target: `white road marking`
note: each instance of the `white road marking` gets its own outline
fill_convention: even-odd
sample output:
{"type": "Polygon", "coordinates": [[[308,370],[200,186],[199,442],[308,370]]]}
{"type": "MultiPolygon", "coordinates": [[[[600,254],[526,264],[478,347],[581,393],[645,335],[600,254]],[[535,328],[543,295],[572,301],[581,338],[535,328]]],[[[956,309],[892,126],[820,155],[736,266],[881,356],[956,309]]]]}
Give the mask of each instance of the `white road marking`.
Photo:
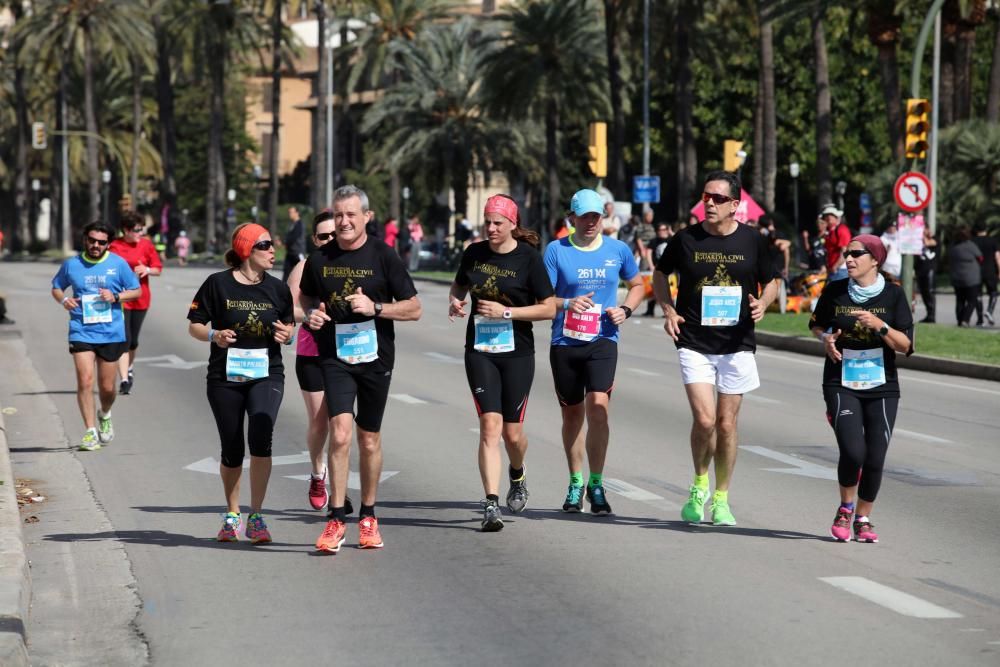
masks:
{"type": "Polygon", "coordinates": [[[763,470],[827,480],[838,480],[836,470],[806,461],[760,446],[741,446],[738,448],[790,465],[794,468],[768,468],[763,470]]]}
{"type": "Polygon", "coordinates": [[[914,596],[878,583],[863,577],[847,576],[845,577],[820,577],[819,579],[835,587],[858,596],[903,615],[916,618],[939,619],[962,618],[963,615],[914,596]]]}
{"type": "Polygon", "coordinates": [[[480,430],[478,427],[473,427],[468,429],[470,430],[468,431],[479,434],[480,430]]]}
{"type": "Polygon", "coordinates": [[[759,351],[755,352],[757,356],[772,358],[790,362],[808,365],[816,367],[823,366],[825,362],[819,362],[808,359],[801,359],[794,355],[794,353],[784,354],[779,354],[759,351]]]}
{"type": "Polygon", "coordinates": [[[420,399],[408,394],[401,393],[399,394],[389,394],[389,397],[400,401],[409,404],[417,405],[420,404],[427,404],[427,401],[420,399]]]}
{"type": "MultiPolygon", "coordinates": [[[[186,466],[182,469],[211,474],[219,474],[219,461],[210,456],[200,460],[186,466]]],[[[289,465],[309,463],[311,459],[307,451],[300,454],[290,455],[272,456],[272,465],[289,465]]],[[[242,466],[243,469],[248,469],[250,464],[249,457],[245,457],[242,466]]]]}
{"type": "Polygon", "coordinates": [[[424,354],[430,358],[440,362],[459,365],[465,364],[462,359],[449,355],[437,352],[425,352],[424,354]]]}
{"type": "Polygon", "coordinates": [[[603,483],[606,489],[631,500],[642,501],[663,500],[663,497],[648,491],[622,480],[613,478],[604,478],[603,483]]]}
{"type": "Polygon", "coordinates": [[[753,402],[768,404],[780,404],[783,402],[778,400],[769,398],[751,393],[746,393],[748,394],[744,394],[744,399],[753,402]]]}
{"type": "MultiPolygon", "coordinates": [[[[361,490],[361,485],[360,476],[359,472],[353,471],[349,471],[347,488],[354,490],[361,490]]],[[[399,471],[383,471],[380,476],[380,482],[384,482],[399,473],[399,471]]],[[[295,475],[283,476],[287,478],[302,481],[308,481],[311,475],[295,475]]]]}
{"type": "Polygon", "coordinates": [[[153,357],[137,357],[134,361],[137,363],[147,363],[155,367],[185,370],[207,365],[208,361],[194,361],[192,362],[186,361],[176,355],[170,354],[153,357]]]}
{"type": "Polygon", "coordinates": [[[953,444],[953,441],[939,437],[899,428],[894,428],[893,434],[901,435],[929,442],[943,444],[953,444]]]}
{"type": "Polygon", "coordinates": [[[660,376],[660,373],[649,371],[642,369],[629,367],[628,370],[639,375],[644,376],[653,377],[660,376]]]}

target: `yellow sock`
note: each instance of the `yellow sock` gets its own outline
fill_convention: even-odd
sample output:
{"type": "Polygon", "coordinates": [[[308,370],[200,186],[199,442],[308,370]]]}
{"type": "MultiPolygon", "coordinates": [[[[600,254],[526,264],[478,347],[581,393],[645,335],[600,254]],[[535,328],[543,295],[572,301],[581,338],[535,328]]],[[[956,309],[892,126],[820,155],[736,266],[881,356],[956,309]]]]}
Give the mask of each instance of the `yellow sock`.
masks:
{"type": "Polygon", "coordinates": [[[728,503],[728,490],[716,490],[713,495],[713,502],[718,501],[724,503],[728,503]]]}
{"type": "Polygon", "coordinates": [[[697,475],[697,473],[694,477],[693,485],[699,488],[707,491],[709,487],[709,475],[697,475]]]}

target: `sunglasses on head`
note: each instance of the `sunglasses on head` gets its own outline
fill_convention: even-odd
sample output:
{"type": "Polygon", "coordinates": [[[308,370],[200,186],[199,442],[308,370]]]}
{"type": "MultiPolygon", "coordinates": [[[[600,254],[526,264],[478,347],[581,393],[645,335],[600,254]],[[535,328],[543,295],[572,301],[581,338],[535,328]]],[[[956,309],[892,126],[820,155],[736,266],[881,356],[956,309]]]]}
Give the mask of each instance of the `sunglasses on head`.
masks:
{"type": "Polygon", "coordinates": [[[711,201],[717,205],[721,205],[734,200],[733,198],[725,195],[714,193],[703,192],[701,198],[704,203],[711,201]]]}
{"type": "Polygon", "coordinates": [[[257,242],[253,245],[253,249],[262,251],[266,251],[272,249],[273,245],[273,240],[263,240],[257,242]]]}
{"type": "Polygon", "coordinates": [[[325,242],[333,238],[335,234],[331,232],[326,232],[322,233],[315,233],[317,240],[325,242]]]}
{"type": "Polygon", "coordinates": [[[109,244],[109,240],[105,239],[98,239],[89,236],[85,238],[88,244],[92,244],[100,246],[105,246],[109,244]]]}
{"type": "Polygon", "coordinates": [[[864,249],[855,249],[853,250],[846,250],[842,253],[844,257],[851,257],[856,259],[862,257],[862,256],[871,254],[868,250],[864,249]]]}

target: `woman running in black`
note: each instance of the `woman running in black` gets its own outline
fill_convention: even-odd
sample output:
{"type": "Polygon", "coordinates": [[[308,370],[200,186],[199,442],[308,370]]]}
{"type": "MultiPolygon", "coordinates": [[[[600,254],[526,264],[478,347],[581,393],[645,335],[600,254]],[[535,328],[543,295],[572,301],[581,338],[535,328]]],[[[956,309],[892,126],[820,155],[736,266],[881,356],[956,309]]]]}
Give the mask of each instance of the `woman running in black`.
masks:
{"type": "Polygon", "coordinates": [[[225,253],[225,261],[231,268],[208,277],[197,292],[188,314],[190,335],[198,340],[209,342],[211,347],[207,378],[207,397],[217,423],[221,444],[220,469],[228,510],[217,537],[218,541],[236,541],[241,523],[239,495],[244,449],[244,420],[248,421],[247,436],[251,458],[250,466],[251,510],[247,521],[246,536],[252,542],[271,542],[271,537],[261,512],[272,466],[271,451],[273,430],[283,395],[284,375],[280,344],[292,344],[294,337],[293,305],[288,285],[266,273],[274,264],[273,244],[268,230],[254,222],[238,226],[232,235],[232,248],[225,253]]]}
{"type": "Polygon", "coordinates": [[[887,252],[880,239],[872,235],[859,235],[851,241],[844,253],[849,279],[828,283],[808,324],[813,333],[825,343],[827,355],[822,381],[828,419],[834,428],[840,453],[838,472],[841,502],[831,527],[831,536],[838,541],[850,541],[853,515],[853,538],[860,542],[879,542],[869,517],[881,483],[884,462],[894,426],[900,394],[896,365],[896,353],[913,354],[913,320],[909,302],[900,286],[885,280],[879,269],[885,260],[887,252]]]}
{"type": "Polygon", "coordinates": [[[514,514],[524,509],[528,496],[524,472],[524,461],[527,445],[523,430],[523,421],[534,373],[534,348],[531,321],[553,319],[556,309],[553,289],[538,251],[538,234],[520,228],[517,204],[506,195],[495,195],[487,201],[484,211],[486,241],[471,244],[465,251],[450,292],[449,319],[465,316],[466,295],[471,293],[473,317],[467,327],[465,361],[467,377],[479,417],[479,468],[486,496],[482,526],[483,532],[495,532],[504,528],[499,503],[501,465],[500,438],[504,440],[509,459],[510,488],[505,502],[514,514]]]}

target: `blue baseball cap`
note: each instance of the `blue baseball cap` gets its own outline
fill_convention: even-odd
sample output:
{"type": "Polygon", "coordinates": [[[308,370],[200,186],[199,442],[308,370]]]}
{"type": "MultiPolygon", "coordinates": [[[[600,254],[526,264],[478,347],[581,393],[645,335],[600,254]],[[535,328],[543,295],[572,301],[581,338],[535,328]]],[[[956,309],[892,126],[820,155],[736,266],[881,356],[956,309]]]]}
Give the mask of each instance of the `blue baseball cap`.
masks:
{"type": "Polygon", "coordinates": [[[596,191],[589,189],[583,189],[575,193],[571,200],[571,209],[576,216],[581,216],[590,213],[604,214],[605,201],[596,191]]]}

